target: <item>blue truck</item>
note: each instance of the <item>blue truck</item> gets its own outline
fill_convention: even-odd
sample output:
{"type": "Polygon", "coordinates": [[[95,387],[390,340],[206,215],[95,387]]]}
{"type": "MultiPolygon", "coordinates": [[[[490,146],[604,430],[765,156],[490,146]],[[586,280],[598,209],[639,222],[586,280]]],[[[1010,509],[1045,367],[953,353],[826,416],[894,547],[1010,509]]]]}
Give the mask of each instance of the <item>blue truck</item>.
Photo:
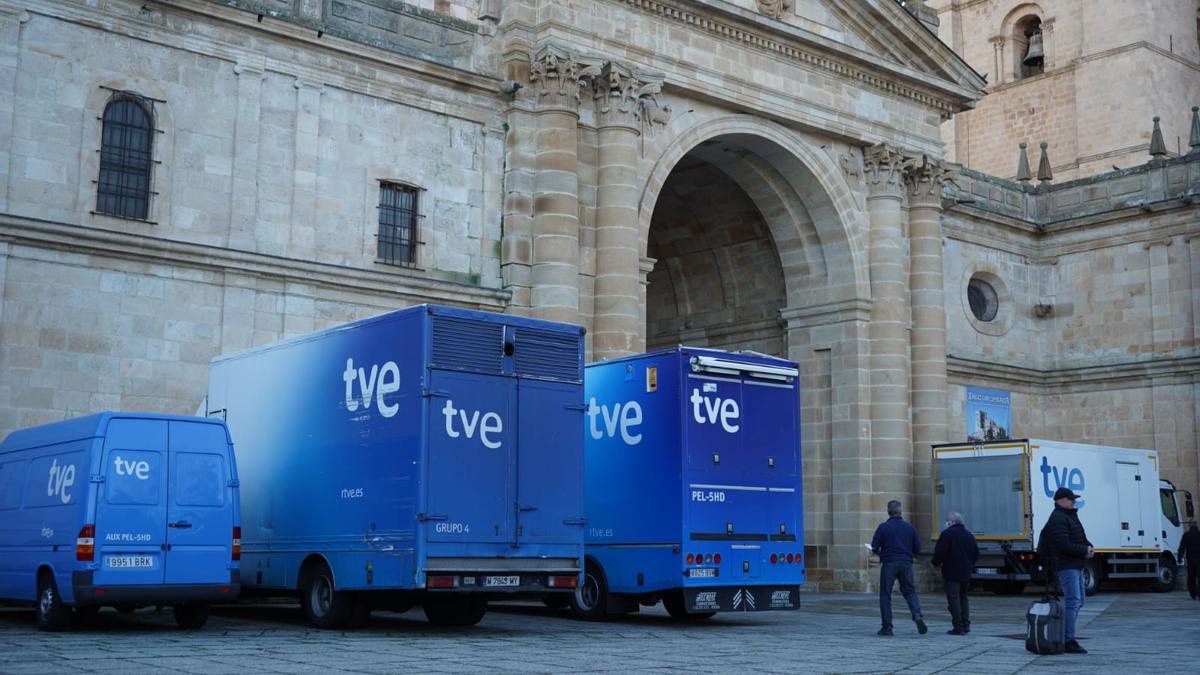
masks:
{"type": "Polygon", "coordinates": [[[585,395],[588,407],[585,434],[586,512],[587,519],[585,577],[569,604],[578,617],[595,620],[663,602],[670,615],[681,620],[705,619],[716,612],[797,609],[804,576],[798,369],[794,363],[760,355],[681,347],[587,365],[585,395]]]}
{"type": "Polygon", "coordinates": [[[74,613],[84,619],[106,604],[125,610],[145,605],[173,605],[176,620],[182,627],[199,628],[206,622],[209,603],[235,599],[239,591],[240,530],[237,468],[228,431],[220,420],[153,414],[108,412],[12,432],[0,445],[0,600],[34,604],[37,627],[47,631],[67,628],[74,613]]]}
{"type": "Polygon", "coordinates": [[[206,414],[224,417],[238,442],[244,517],[243,594],[298,595],[308,621],[319,628],[360,624],[374,608],[399,612],[420,604],[430,622],[441,625],[474,625],[484,616],[489,598],[570,595],[580,582],[583,552],[583,330],[580,326],[423,304],[213,360],[206,414]]]}

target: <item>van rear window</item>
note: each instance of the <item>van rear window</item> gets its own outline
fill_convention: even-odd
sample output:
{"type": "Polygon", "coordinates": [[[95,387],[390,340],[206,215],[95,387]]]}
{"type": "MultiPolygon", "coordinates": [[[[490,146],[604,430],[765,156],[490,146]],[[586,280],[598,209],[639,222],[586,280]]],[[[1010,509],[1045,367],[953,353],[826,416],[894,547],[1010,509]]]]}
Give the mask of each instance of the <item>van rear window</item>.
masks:
{"type": "Polygon", "coordinates": [[[175,481],[173,487],[174,502],[181,506],[211,506],[218,507],[224,505],[226,482],[225,458],[221,455],[205,453],[180,452],[173,456],[172,460],[175,467],[175,481]]]}

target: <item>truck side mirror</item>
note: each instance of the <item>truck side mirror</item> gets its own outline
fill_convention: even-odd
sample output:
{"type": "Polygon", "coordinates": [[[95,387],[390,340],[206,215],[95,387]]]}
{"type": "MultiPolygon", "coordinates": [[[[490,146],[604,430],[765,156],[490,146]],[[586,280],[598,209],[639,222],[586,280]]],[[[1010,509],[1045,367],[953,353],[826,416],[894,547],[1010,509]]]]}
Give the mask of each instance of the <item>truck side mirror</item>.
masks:
{"type": "Polygon", "coordinates": [[[1195,517],[1195,511],[1192,494],[1185,490],[1185,510],[1187,519],[1192,521],[1195,517]]]}

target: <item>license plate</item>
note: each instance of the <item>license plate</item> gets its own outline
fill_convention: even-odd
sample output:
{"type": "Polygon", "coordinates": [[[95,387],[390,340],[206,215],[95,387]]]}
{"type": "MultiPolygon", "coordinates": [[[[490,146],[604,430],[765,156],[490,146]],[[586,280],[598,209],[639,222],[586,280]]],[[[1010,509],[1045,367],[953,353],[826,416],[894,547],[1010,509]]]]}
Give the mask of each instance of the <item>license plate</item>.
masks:
{"type": "Polygon", "coordinates": [[[998,568],[976,568],[976,574],[987,575],[994,575],[998,573],[998,568]]]}
{"type": "Polygon", "coordinates": [[[154,565],[153,558],[149,556],[108,556],[107,561],[108,567],[113,568],[152,568],[154,565]]]}
{"type": "Polygon", "coordinates": [[[501,587],[520,586],[520,576],[486,576],[484,579],[484,586],[491,587],[501,587]]]}
{"type": "Polygon", "coordinates": [[[718,576],[716,568],[692,568],[688,570],[688,578],[714,578],[718,576]]]}

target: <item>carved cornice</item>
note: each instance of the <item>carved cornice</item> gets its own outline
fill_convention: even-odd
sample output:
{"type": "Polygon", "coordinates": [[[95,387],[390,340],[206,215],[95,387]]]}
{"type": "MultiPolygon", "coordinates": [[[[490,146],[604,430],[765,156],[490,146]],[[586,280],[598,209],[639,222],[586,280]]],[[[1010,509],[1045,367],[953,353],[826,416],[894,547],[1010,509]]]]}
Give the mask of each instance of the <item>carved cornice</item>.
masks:
{"type": "MultiPolygon", "coordinates": [[[[879,75],[871,70],[802,49],[776,32],[771,33],[692,11],[684,7],[657,0],[617,0],[634,8],[725,39],[736,41],[812,68],[825,71],[891,95],[909,99],[947,114],[957,113],[961,107],[912,87],[897,83],[896,74],[879,75]]],[[[968,101],[971,97],[964,92],[951,95],[968,101]]],[[[963,86],[946,79],[946,84],[955,89],[963,86]]]]}

